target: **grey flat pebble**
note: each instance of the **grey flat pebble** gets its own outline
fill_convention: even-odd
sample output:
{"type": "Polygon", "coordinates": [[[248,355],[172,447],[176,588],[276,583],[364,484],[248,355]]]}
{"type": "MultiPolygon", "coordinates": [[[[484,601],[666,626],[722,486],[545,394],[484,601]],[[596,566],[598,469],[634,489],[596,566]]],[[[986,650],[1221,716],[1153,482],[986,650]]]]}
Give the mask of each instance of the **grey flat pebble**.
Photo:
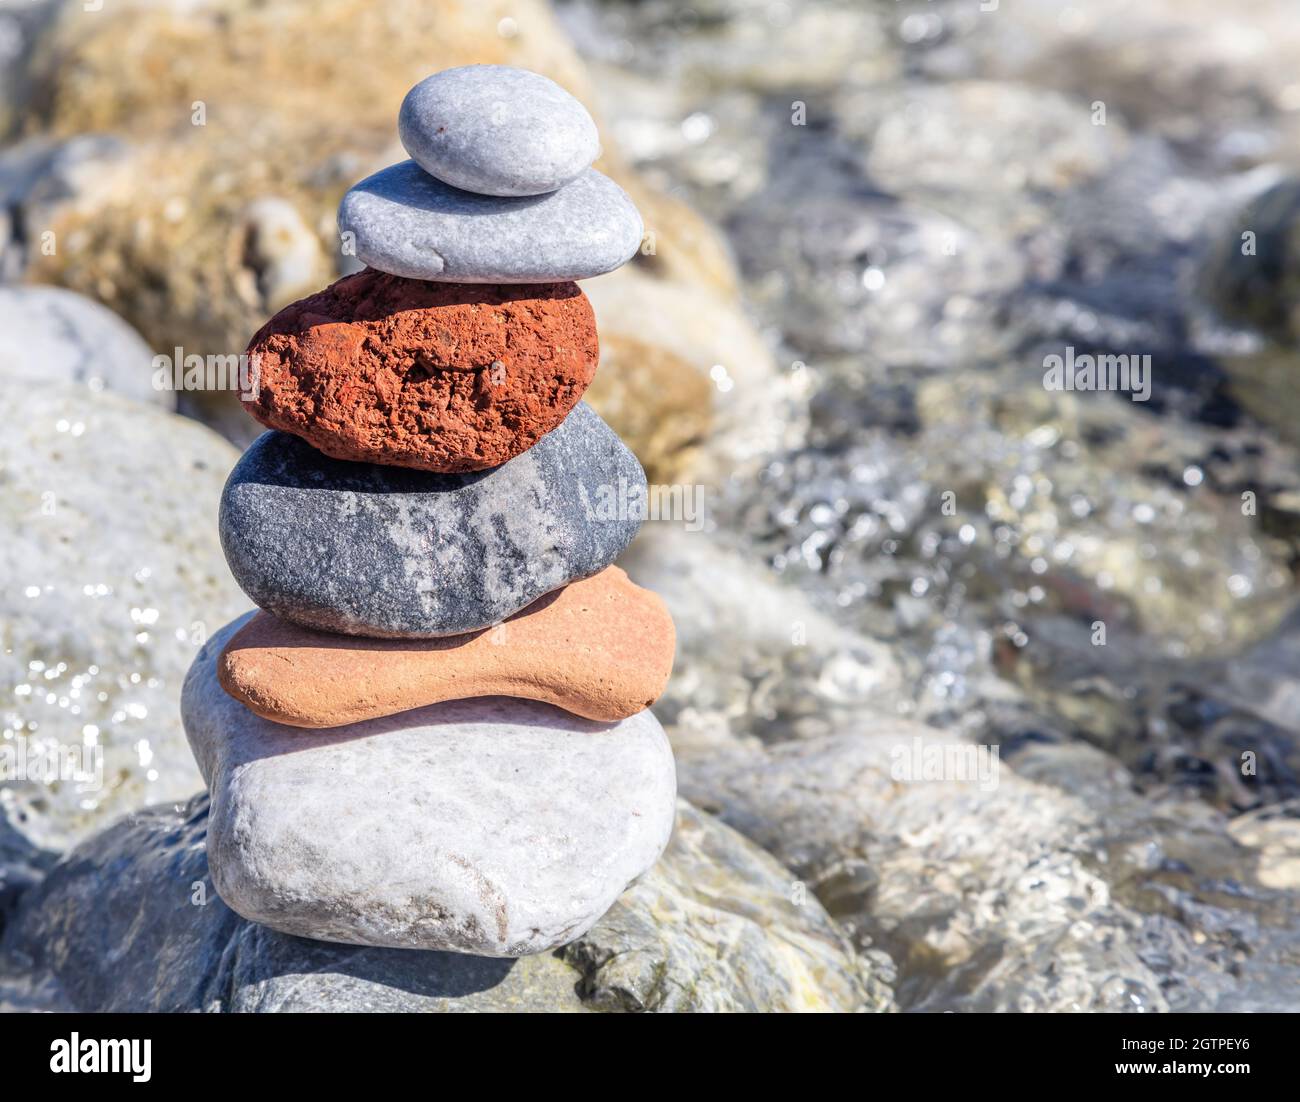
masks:
{"type": "Polygon", "coordinates": [[[380,637],[434,637],[475,630],[497,623],[552,590],[605,568],[621,553],[640,527],[641,511],[621,508],[620,500],[645,502],[645,476],[635,457],[590,407],[580,403],[561,425],[520,456],[487,471],[453,475],[329,459],[295,436],[277,432],[262,434],[238,463],[225,486],[220,513],[220,536],[232,574],[254,603],[286,619],[321,630],[380,637]]]}
{"type": "Polygon", "coordinates": [[[398,118],[399,137],[407,152],[426,172],[457,188],[492,196],[532,196],[551,192],[574,179],[596,159],[600,151],[598,129],[583,104],[547,77],[522,69],[493,65],[473,65],[441,71],[416,85],[405,97],[398,118]]]}
{"type": "Polygon", "coordinates": [[[353,248],[358,259],[376,269],[407,278],[470,283],[534,283],[585,279],[616,269],[636,254],[644,228],[636,207],[617,184],[591,168],[557,191],[542,196],[507,198],[478,195],[444,184],[410,160],[389,167],[359,182],[345,194],[339,208],[338,223],[346,248],[353,248]]]}
{"type": "Polygon", "coordinates": [[[545,952],[580,937],[661,854],[673,829],[676,783],[672,752],[661,726],[648,710],[612,725],[589,722],[546,704],[501,697],[454,701],[322,732],[286,727],[257,717],[223,691],[216,675],[216,657],[247,616],[216,632],[196,658],[182,690],[182,721],[212,798],[207,850],[214,885],[223,900],[242,916],[288,934],[350,944],[457,951],[499,957],[545,952]]]}

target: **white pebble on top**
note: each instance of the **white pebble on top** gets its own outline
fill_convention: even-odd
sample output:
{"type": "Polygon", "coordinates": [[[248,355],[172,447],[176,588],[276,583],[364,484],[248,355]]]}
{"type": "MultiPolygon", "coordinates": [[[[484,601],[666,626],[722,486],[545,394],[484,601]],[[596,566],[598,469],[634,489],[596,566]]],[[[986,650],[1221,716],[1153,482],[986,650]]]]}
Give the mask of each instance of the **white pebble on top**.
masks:
{"type": "Polygon", "coordinates": [[[595,123],[583,105],[551,79],[523,69],[492,65],[473,65],[441,71],[418,83],[406,96],[399,111],[399,137],[408,154],[426,171],[451,186],[479,194],[506,197],[538,195],[558,190],[586,170],[601,152],[595,123]]]}

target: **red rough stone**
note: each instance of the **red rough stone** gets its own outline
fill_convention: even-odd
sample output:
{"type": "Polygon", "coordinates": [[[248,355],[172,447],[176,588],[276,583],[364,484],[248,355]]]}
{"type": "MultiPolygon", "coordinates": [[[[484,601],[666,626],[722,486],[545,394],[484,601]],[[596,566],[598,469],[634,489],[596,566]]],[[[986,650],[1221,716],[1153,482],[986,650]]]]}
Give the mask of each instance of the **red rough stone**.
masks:
{"type": "Polygon", "coordinates": [[[258,357],[259,387],[256,399],[244,404],[263,425],[298,435],[331,457],[444,472],[465,472],[496,466],[523,452],[564,419],[591,382],[599,357],[594,315],[588,299],[574,283],[503,285],[440,283],[408,279],[367,269],[281,310],[256,334],[247,350],[258,357]]]}

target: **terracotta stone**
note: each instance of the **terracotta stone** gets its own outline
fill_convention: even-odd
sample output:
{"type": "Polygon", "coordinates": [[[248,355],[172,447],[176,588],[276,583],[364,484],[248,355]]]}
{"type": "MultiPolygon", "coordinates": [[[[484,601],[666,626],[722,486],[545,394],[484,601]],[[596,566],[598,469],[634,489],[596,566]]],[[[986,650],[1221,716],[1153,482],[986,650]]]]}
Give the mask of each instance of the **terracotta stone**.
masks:
{"type": "Polygon", "coordinates": [[[499,694],[546,702],[588,719],[610,723],[634,715],[654,702],[667,684],[674,656],[675,630],[666,606],[656,594],[633,584],[619,567],[610,568],[546,596],[498,626],[475,633],[420,641],[371,639],[314,632],[261,611],[230,640],[218,662],[218,675],[223,688],[257,715],[281,724],[312,728],[340,726],[449,700],[499,694]]]}
{"type": "Polygon", "coordinates": [[[427,282],[365,270],[284,308],[251,340],[248,353],[259,356],[260,390],[247,411],[266,426],[298,435],[330,457],[443,472],[467,472],[496,466],[523,452],[564,419],[591,382],[599,357],[594,315],[586,296],[572,283],[513,286],[427,282]]]}

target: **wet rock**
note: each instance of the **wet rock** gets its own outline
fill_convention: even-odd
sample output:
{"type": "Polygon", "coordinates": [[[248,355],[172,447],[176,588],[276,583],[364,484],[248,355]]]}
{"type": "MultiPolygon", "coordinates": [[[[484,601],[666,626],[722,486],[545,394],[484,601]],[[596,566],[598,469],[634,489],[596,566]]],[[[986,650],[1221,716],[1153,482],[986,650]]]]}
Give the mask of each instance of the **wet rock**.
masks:
{"type": "Polygon", "coordinates": [[[916,44],[911,60],[919,72],[950,78],[954,73],[1017,81],[1067,92],[1089,106],[1101,100],[1109,113],[1185,147],[1199,159],[1230,168],[1275,155],[1294,143],[1297,134],[1288,113],[1293,72],[1289,62],[1297,47],[1297,29],[1286,4],[1275,0],[1253,0],[1241,11],[1229,13],[1210,0],[1156,0],[1134,13],[1120,0],[1105,0],[1065,15],[1055,0],[1031,0],[1018,6],[1015,20],[998,20],[959,0],[948,0],[927,14],[939,24],[939,32],[916,44]],[[1247,19],[1248,35],[1240,39],[1241,17],[1247,19]]]}
{"type": "MultiPolygon", "coordinates": [[[[1066,613],[1087,626],[1101,620],[1113,631],[1146,630],[1170,654],[1204,654],[1254,640],[1281,616],[1276,599],[1289,585],[1285,545],[1259,533],[1240,496],[1243,488],[1273,484],[1285,465],[1282,451],[1255,452],[1258,434],[1244,425],[1230,432],[1166,421],[1158,435],[1142,405],[1114,395],[1044,391],[1039,368],[1012,365],[1005,372],[913,379],[910,384],[920,428],[899,439],[885,426],[863,431],[849,411],[864,400],[835,375],[824,395],[831,413],[813,432],[828,445],[818,452],[805,451],[768,466],[750,503],[734,514],[735,497],[722,496],[715,511],[721,526],[755,532],[776,569],[821,593],[824,607],[844,606],[865,630],[931,633],[952,628],[948,599],[970,609],[997,608],[995,622],[1014,624],[1011,637],[1040,615],[1066,613]],[[1142,553],[1154,537],[1180,549],[1165,556],[1142,553]],[[1222,487],[1209,478],[1220,462],[1233,470],[1222,487]],[[919,613],[910,623],[897,615],[901,607],[919,613]],[[1195,603],[1196,617],[1185,615],[1188,600],[1195,603]]],[[[950,692],[967,680],[951,669],[950,692]]],[[[933,653],[946,666],[955,656],[933,653]]]]}
{"type": "MultiPolygon", "coordinates": [[[[15,910],[21,896],[40,881],[44,874],[58,859],[57,852],[36,846],[11,823],[4,807],[0,805],[0,936],[8,919],[15,910]]],[[[0,760],[8,765],[7,753],[0,750],[0,760]]]]}
{"type": "Polygon", "coordinates": [[[773,6],[760,0],[705,0],[684,11],[670,3],[586,5],[565,5],[559,14],[585,55],[652,75],[671,87],[732,89],[738,87],[783,95],[788,92],[817,93],[852,79],[885,81],[898,75],[901,58],[892,45],[891,9],[841,2],[773,6]],[[628,48],[628,35],[635,35],[636,50],[628,48]]]}
{"type": "Polygon", "coordinates": [[[653,872],[629,892],[608,917],[560,958],[546,954],[510,961],[428,951],[360,948],[291,937],[243,920],[227,908],[213,890],[206,860],[207,797],[186,805],[162,806],[135,813],[82,845],[27,896],[18,921],[6,931],[0,963],[0,1000],[10,1005],[90,1011],[395,1011],[645,1009],[854,1009],[889,1005],[883,967],[858,959],[813,898],[798,907],[781,903],[789,886],[783,871],[756,847],[717,822],[681,804],[680,825],[664,859],[664,875],[653,872]]]}
{"type": "Polygon", "coordinates": [[[863,147],[863,166],[870,180],[890,192],[924,200],[958,217],[972,213],[966,197],[974,188],[984,189],[979,211],[1005,216],[1002,234],[1024,233],[1051,211],[1040,198],[1076,188],[1110,169],[1122,153],[1128,137],[1119,118],[1096,126],[1089,115],[1089,103],[1036,88],[1004,82],[969,81],[930,86],[904,86],[892,96],[848,91],[835,106],[842,137],[863,147]],[[960,147],[960,159],[952,155],[960,147]]]}
{"type": "Polygon", "coordinates": [[[0,464],[6,487],[0,498],[0,521],[8,534],[0,544],[0,577],[4,581],[0,623],[0,685],[7,748],[18,754],[19,780],[6,782],[0,794],[15,827],[39,845],[59,849],[103,823],[152,799],[176,798],[193,791],[199,779],[181,730],[175,704],[184,673],[207,633],[248,607],[225,566],[213,524],[222,482],[237,453],[203,425],[113,396],[51,386],[36,389],[9,384],[2,389],[11,426],[0,437],[0,464]]]}
{"type": "Polygon", "coordinates": [[[1300,180],[1288,179],[1275,183],[1245,205],[1217,235],[1201,273],[1201,290],[1221,313],[1234,322],[1255,327],[1274,340],[1291,345],[1300,335],[1300,309],[1297,305],[1297,291],[1300,286],[1300,180]]]}
{"type": "Polygon", "coordinates": [[[1036,744],[1010,766],[971,758],[974,747],[932,729],[879,718],[842,735],[682,762],[682,790],[787,862],[850,931],[859,947],[886,951],[898,966],[897,996],[904,1010],[1131,1011],[1280,1007],[1296,969],[1285,960],[1286,932],[1247,942],[1262,910],[1284,930],[1295,930],[1299,913],[1285,896],[1251,877],[1236,900],[1224,882],[1251,867],[1252,855],[1227,838],[1222,820],[1188,802],[1153,808],[1132,794],[1130,778],[1097,750],[1036,744]]]}
{"type": "Polygon", "coordinates": [[[843,935],[780,865],[710,818],[681,801],[672,840],[661,862],[622,897],[592,931],[562,951],[563,958],[583,972],[578,994],[594,1008],[612,1010],[763,1012],[859,1010],[884,1011],[894,1008],[890,990],[891,962],[880,953],[847,962],[843,935]],[[776,968],[766,958],[765,944],[778,937],[787,948],[776,968]]]}
{"type": "Polygon", "coordinates": [[[777,136],[773,156],[789,162],[790,167],[734,207],[729,219],[738,258],[759,307],[779,326],[795,354],[806,362],[843,352],[864,352],[888,362],[967,364],[990,344],[986,329],[1001,297],[1024,276],[1025,256],[1002,239],[973,230],[968,222],[924,205],[875,192],[852,162],[808,157],[798,127],[777,136]],[[820,195],[817,205],[799,201],[812,188],[820,195]]]}

